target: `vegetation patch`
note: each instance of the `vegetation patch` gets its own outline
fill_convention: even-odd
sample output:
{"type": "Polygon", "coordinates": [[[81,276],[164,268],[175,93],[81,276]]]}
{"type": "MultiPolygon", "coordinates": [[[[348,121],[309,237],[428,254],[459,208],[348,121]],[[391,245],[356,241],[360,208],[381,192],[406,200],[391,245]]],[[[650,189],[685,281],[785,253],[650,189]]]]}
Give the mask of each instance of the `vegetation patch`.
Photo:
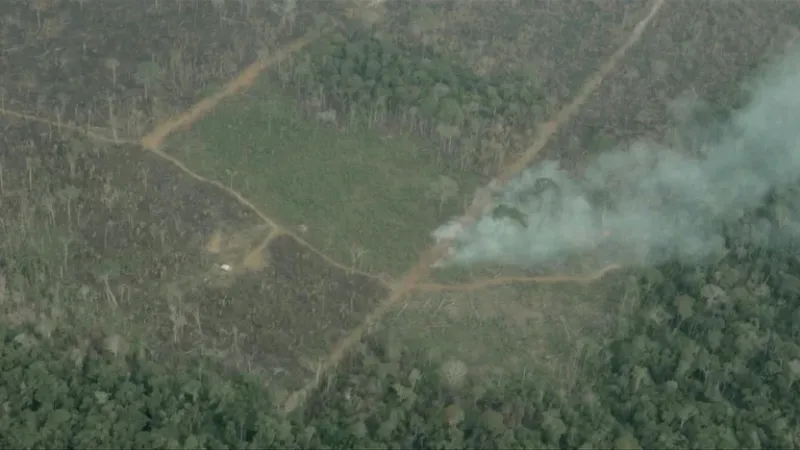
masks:
{"type": "Polygon", "coordinates": [[[433,139],[438,153],[446,159],[449,166],[465,170],[479,169],[484,174],[495,173],[514,151],[524,147],[541,111],[542,96],[534,74],[531,70],[520,70],[496,76],[480,76],[464,65],[443,55],[433,53],[414,40],[396,39],[379,27],[367,29],[355,26],[326,37],[298,56],[287,70],[279,72],[276,78],[285,84],[289,84],[306,103],[328,120],[352,126],[398,125],[402,129],[433,139]]]}
{"type": "Polygon", "coordinates": [[[606,300],[605,294],[618,287],[617,283],[605,282],[599,286],[527,284],[486,287],[477,286],[462,292],[417,292],[384,319],[383,325],[387,333],[408,348],[416,348],[433,358],[444,360],[451,359],[461,361],[475,377],[499,380],[525,373],[540,379],[547,379],[566,388],[581,375],[574,364],[583,357],[582,353],[589,340],[601,339],[609,333],[614,324],[613,315],[618,306],[606,300]]]}
{"type": "Polygon", "coordinates": [[[179,293],[182,307],[197,314],[197,321],[190,315],[177,343],[180,349],[216,362],[223,366],[256,375],[268,385],[275,395],[282,397],[320,375],[320,366],[332,347],[352,329],[359,325],[379,300],[387,295],[386,290],[372,280],[331,267],[317,255],[287,236],[280,236],[270,241],[263,251],[265,264],[260,270],[231,275],[223,273],[219,282],[195,286],[179,293]]]}
{"type": "Polygon", "coordinates": [[[199,357],[228,368],[258,375],[280,392],[297,388],[319,373],[319,365],[335,342],[359,323],[386,291],[376,281],[329,266],[320,256],[264,224],[260,218],[208,184],[200,182],[167,165],[153,154],[128,146],[101,146],[76,138],[66,142],[46,135],[43,124],[9,128],[4,135],[17,151],[2,158],[4,205],[2,254],[3,270],[0,280],[9,301],[1,303],[4,323],[35,327],[47,336],[64,323],[73,324],[76,334],[112,333],[124,348],[138,341],[163,358],[199,357]],[[41,136],[31,145],[25,145],[22,136],[41,136]]]}
{"type": "Polygon", "coordinates": [[[432,154],[408,136],[400,132],[389,136],[361,127],[341,129],[310,118],[272,82],[262,78],[243,96],[222,104],[212,114],[195,125],[191,130],[168,141],[167,151],[204,176],[228,184],[281,223],[296,230],[307,230],[309,241],[322,251],[362,270],[399,274],[415,261],[420,251],[429,241],[428,235],[442,219],[461,212],[463,195],[470,194],[479,181],[477,177],[461,173],[442,173],[434,167],[432,154]]]}
{"type": "Polygon", "coordinates": [[[48,327],[60,322],[70,323],[79,331],[114,329],[126,339],[145,339],[152,348],[172,353],[176,330],[193,317],[190,311],[177,308],[173,301],[174,293],[212,280],[232,255],[213,255],[202,246],[217,229],[236,236],[247,247],[235,257],[240,258],[270,232],[253,213],[232,202],[217,189],[181,174],[154,156],[132,146],[97,144],[75,137],[63,140],[49,133],[48,127],[40,124],[18,126],[5,123],[4,140],[10,151],[2,155],[2,238],[0,244],[3,266],[2,278],[9,301],[1,304],[4,320],[13,323],[33,323],[48,327]]]}
{"type": "Polygon", "coordinates": [[[0,329],[0,400],[5,405],[4,418],[0,424],[0,446],[14,448],[241,448],[249,445],[283,447],[294,443],[294,431],[288,422],[269,413],[275,408],[254,380],[233,374],[220,375],[202,366],[190,365],[165,366],[162,359],[144,350],[126,350],[119,347],[112,338],[93,340],[77,338],[68,326],[46,337],[26,327],[9,328],[3,325],[0,329]]]}
{"type": "MultiPolygon", "coordinates": [[[[102,127],[112,130],[107,135],[122,138],[137,138],[162,121],[191,105],[214,87],[228,80],[251,60],[257,41],[277,41],[282,31],[273,27],[241,27],[233,22],[220,20],[227,11],[210,2],[184,3],[169,1],[142,3],[81,2],[57,0],[5,2],[0,9],[4,25],[2,35],[7,50],[0,61],[0,75],[3,87],[1,107],[49,118],[54,122],[82,127],[102,127]]],[[[262,14],[262,23],[268,22],[266,15],[262,14]]]]}

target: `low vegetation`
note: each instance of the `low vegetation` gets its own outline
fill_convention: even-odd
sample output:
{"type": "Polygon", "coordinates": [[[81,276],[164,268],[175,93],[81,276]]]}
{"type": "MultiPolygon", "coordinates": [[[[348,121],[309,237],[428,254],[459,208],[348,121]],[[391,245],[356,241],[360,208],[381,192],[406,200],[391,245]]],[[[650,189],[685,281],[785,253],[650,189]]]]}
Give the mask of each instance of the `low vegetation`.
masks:
{"type": "MultiPolygon", "coordinates": [[[[162,155],[135,147],[133,139],[234,75],[257,55],[265,57],[303,30],[331,18],[304,2],[62,2],[52,0],[7,4],[0,33],[9,43],[0,58],[3,146],[0,150],[0,377],[0,446],[11,448],[794,448],[800,447],[800,401],[794,393],[800,380],[800,281],[796,247],[773,245],[798,227],[792,214],[797,187],[770,193],[765,204],[727,225],[726,250],[718,260],[692,265],[669,262],[648,269],[620,270],[587,290],[603,296],[603,326],[577,330],[594,316],[560,322],[555,313],[534,324],[521,312],[514,318],[521,327],[539,326],[543,344],[527,353],[550,357],[561,325],[570,360],[561,376],[545,373],[534,363],[511,371],[501,362],[522,344],[502,321],[493,322],[467,301],[448,313],[469,338],[459,342],[448,329],[429,330],[449,296],[430,288],[424,309],[409,300],[355,343],[339,364],[329,364],[331,349],[358,327],[429,242],[429,232],[472,200],[473,189],[518,149],[555,98],[563,104],[570,81],[553,71],[547,78],[559,93],[544,92],[540,65],[518,64],[536,51],[526,18],[542,15],[524,2],[509,2],[482,22],[504,32],[495,43],[484,25],[483,38],[455,49],[437,23],[440,13],[461,26],[483,10],[446,3],[417,10],[404,3],[390,28],[349,21],[192,126],[166,141],[163,151],[202,176],[238,192],[280,225],[275,227],[230,194],[175,167],[162,155]],[[300,408],[286,412],[287,396],[312,384],[300,408]],[[512,21],[519,38],[497,25],[515,6],[526,10],[512,21]],[[482,39],[493,54],[512,41],[519,45],[496,58],[477,50],[482,39]],[[482,340],[492,340],[493,359],[484,359],[476,349],[482,340]],[[404,322],[413,307],[421,324],[404,322]],[[23,121],[17,111],[38,115],[32,123],[23,121]],[[464,311],[478,319],[457,323],[464,311]],[[435,339],[450,340],[434,351],[435,339]]],[[[497,294],[496,303],[544,298],[545,292],[520,283],[492,291],[468,291],[472,297],[497,294]]],[[[611,23],[629,23],[632,9],[581,1],[568,5],[611,23]]],[[[607,49],[584,38],[571,63],[582,65],[587,54],[607,55],[607,49]]],[[[576,295],[550,312],[575,315],[588,298],[576,295]]],[[[694,143],[673,133],[665,138],[691,152],[694,143]]],[[[620,35],[596,20],[593,36],[620,35]]],[[[711,106],[695,119],[713,122],[720,111],[711,106]]],[[[623,84],[646,78],[630,71],[619,74],[623,84]]],[[[722,111],[740,102],[727,91],[722,111]]],[[[667,73],[663,61],[650,69],[667,73]]]]}
{"type": "Polygon", "coordinates": [[[441,220],[461,212],[464,202],[482,180],[469,172],[444,171],[436,168],[434,152],[403,132],[392,132],[388,135],[356,123],[341,129],[334,123],[322,124],[296,105],[296,101],[286,96],[274,82],[262,78],[242,97],[223,104],[191,130],[169,141],[166,150],[203,176],[222,181],[254,202],[258,207],[292,230],[306,230],[303,236],[324,252],[349,265],[373,273],[387,272],[398,276],[413,263],[428,240],[428,234],[441,220]]]}

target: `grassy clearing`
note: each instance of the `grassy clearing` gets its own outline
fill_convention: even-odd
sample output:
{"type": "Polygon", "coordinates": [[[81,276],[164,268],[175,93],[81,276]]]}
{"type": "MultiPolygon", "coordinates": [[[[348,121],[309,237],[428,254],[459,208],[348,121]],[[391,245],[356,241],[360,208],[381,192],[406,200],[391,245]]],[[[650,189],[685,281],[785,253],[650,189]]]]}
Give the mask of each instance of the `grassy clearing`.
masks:
{"type": "MultiPolygon", "coordinates": [[[[190,132],[175,137],[168,144],[168,150],[203,176],[224,181],[282,223],[292,227],[307,226],[310,241],[322,251],[364,270],[400,273],[414,261],[429,239],[429,233],[448,215],[460,213],[462,209],[461,194],[442,202],[430,187],[443,174],[437,171],[433,155],[425,153],[416,140],[398,133],[391,135],[354,126],[342,129],[308,118],[293,101],[280,92],[268,80],[262,79],[244,95],[220,105],[214,113],[195,125],[190,132]]],[[[478,180],[474,176],[450,173],[449,177],[457,181],[461,193],[471,193],[478,180]]]]}

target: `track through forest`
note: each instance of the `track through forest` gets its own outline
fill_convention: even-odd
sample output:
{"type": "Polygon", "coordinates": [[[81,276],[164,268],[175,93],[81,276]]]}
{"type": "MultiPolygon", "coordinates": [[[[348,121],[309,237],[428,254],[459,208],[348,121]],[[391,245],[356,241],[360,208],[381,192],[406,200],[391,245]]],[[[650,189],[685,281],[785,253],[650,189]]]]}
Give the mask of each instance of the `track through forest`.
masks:
{"type": "MultiPolygon", "coordinates": [[[[209,113],[223,100],[247,89],[260,73],[297,52],[324,35],[326,31],[313,31],[294,41],[270,58],[258,59],[215,93],[199,101],[182,113],[156,126],[151,132],[136,140],[118,138],[113,130],[93,128],[70,127],[49,119],[0,108],[0,114],[47,124],[58,129],[67,128],[82,133],[91,139],[114,144],[136,144],[159,157],[193,178],[221,189],[238,202],[258,215],[271,229],[267,236],[247,254],[259,252],[278,236],[289,236],[302,246],[314,252],[331,265],[349,272],[361,274],[379,282],[389,290],[389,294],[366,318],[363,323],[354,329],[331,349],[321,366],[321,372],[327,372],[338,364],[354,344],[361,340],[371,327],[396,305],[401,298],[414,291],[440,292],[445,291],[474,291],[501,284],[522,283],[592,283],[620,266],[610,265],[585,276],[559,275],[532,277],[500,277],[470,281],[458,284],[424,283],[432,270],[432,266],[451,249],[452,242],[442,241],[423,252],[418,262],[399,280],[387,280],[382,276],[364,272],[335,260],[314,247],[300,236],[267,215],[237,191],[221,182],[204,177],[192,171],[181,161],[162,151],[165,140],[172,134],[189,128],[195,122],[209,113]]],[[[628,38],[584,84],[575,98],[558,112],[552,120],[539,127],[535,141],[517,160],[505,167],[497,177],[501,184],[528,167],[558,130],[572,119],[609,74],[617,67],[628,50],[640,40],[647,26],[663,7],[665,0],[655,0],[649,7],[645,16],[636,25],[628,38]]],[[[284,411],[289,412],[301,405],[306,396],[317,387],[320,376],[290,396],[284,405],[284,411]]],[[[488,205],[483,202],[474,202],[460,219],[467,225],[477,220],[488,205]]]]}

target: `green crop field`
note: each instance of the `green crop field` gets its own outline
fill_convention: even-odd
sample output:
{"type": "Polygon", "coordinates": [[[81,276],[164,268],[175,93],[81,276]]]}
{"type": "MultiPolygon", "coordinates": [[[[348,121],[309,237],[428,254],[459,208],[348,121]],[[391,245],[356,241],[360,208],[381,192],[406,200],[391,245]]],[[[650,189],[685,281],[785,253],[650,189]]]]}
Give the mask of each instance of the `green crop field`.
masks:
{"type": "Polygon", "coordinates": [[[422,140],[401,132],[389,135],[361,126],[342,128],[316,120],[265,77],[246,93],[227,100],[210,115],[202,120],[187,133],[181,134],[170,140],[166,151],[203,176],[223,181],[285,227],[306,230],[307,238],[315,247],[345,263],[370,272],[385,272],[397,277],[414,262],[422,248],[430,242],[429,234],[446,218],[461,213],[464,198],[478,186],[479,176],[465,172],[445,171],[435,166],[434,149],[424,145],[422,140]],[[436,190],[442,176],[453,181],[453,191],[436,190]]]}

